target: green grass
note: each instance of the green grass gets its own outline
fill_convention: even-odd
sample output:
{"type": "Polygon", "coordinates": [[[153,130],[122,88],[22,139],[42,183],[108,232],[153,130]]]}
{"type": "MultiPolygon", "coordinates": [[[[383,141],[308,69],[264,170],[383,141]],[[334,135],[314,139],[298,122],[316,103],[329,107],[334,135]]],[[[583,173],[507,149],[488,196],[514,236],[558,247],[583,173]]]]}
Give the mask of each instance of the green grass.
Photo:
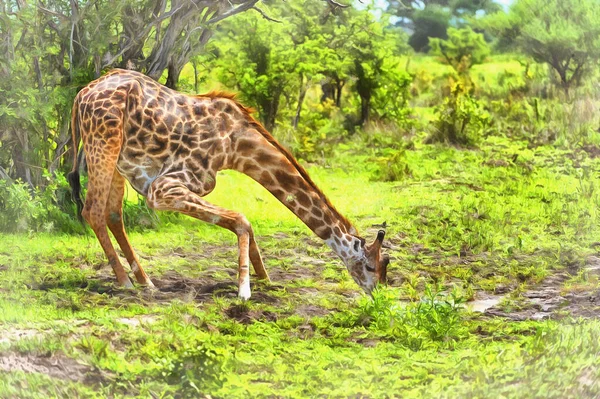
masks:
{"type": "Polygon", "coordinates": [[[224,230],[183,217],[174,217],[158,229],[129,235],[145,268],[161,291],[115,289],[100,246],[92,235],[78,236],[42,234],[2,236],[0,243],[0,359],[11,357],[36,364],[61,363],[73,378],[50,367],[51,373],[8,370],[0,360],[0,397],[94,396],[197,397],[200,393],[223,398],[250,397],[558,397],[597,397],[600,393],[599,320],[513,321],[470,313],[460,305],[478,292],[524,292],[546,277],[567,270],[574,276],[564,283],[564,291],[587,292],[598,288],[598,279],[585,276],[583,266],[600,234],[598,215],[600,162],[583,152],[561,151],[547,147],[528,148],[527,143],[489,137],[479,150],[417,145],[400,156],[410,172],[397,182],[372,181],[377,169],[392,151],[350,142],[341,146],[325,167],[309,167],[310,173],[340,211],[349,217],[370,241],[377,229],[370,226],[387,220],[391,259],[389,274],[391,286],[376,292],[374,300],[361,294],[339,261],[307,228],[255,182],[234,172],[222,173],[209,201],[245,214],[253,224],[273,283],[253,282],[253,298],[246,304],[235,298],[236,237],[224,230]]]}

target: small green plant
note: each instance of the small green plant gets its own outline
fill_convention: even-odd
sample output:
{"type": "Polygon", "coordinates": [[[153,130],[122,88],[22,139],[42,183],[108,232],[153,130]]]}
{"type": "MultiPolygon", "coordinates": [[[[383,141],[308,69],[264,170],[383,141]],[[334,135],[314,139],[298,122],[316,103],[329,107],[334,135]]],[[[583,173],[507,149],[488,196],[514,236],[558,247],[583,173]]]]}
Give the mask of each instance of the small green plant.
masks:
{"type": "Polygon", "coordinates": [[[214,350],[204,345],[193,341],[190,345],[186,344],[184,348],[180,348],[173,356],[166,356],[155,359],[160,366],[160,375],[168,384],[182,386],[178,393],[184,397],[193,397],[220,386],[222,382],[222,359],[214,350]]]}
{"type": "Polygon", "coordinates": [[[442,105],[436,108],[437,119],[434,123],[434,131],[426,141],[427,143],[442,142],[450,144],[467,145],[474,145],[478,143],[491,126],[491,117],[480,102],[464,92],[462,84],[458,83],[452,87],[450,96],[445,99],[442,105]]]}
{"type": "Polygon", "coordinates": [[[460,337],[462,333],[460,311],[465,300],[454,291],[449,294],[444,294],[439,285],[428,285],[425,288],[424,296],[411,311],[414,321],[415,327],[427,331],[430,338],[435,341],[444,341],[460,337]]]}
{"type": "Polygon", "coordinates": [[[76,220],[74,204],[70,201],[70,190],[63,174],[58,174],[54,176],[45,175],[48,182],[47,187],[32,190],[25,184],[19,181],[0,180],[0,231],[9,232],[44,231],[48,232],[57,231],[72,233],[83,231],[82,227],[76,220]]]}
{"type": "Polygon", "coordinates": [[[399,181],[411,175],[411,171],[405,158],[405,150],[394,150],[389,155],[381,157],[377,159],[378,166],[371,177],[371,180],[388,182],[399,181]]]}
{"type": "Polygon", "coordinates": [[[424,294],[419,301],[407,303],[399,301],[397,291],[385,288],[378,288],[372,294],[372,298],[365,297],[359,304],[358,309],[353,310],[351,314],[339,313],[333,316],[334,325],[341,327],[352,327],[363,326],[373,333],[403,345],[413,350],[419,350],[431,347],[445,347],[455,340],[463,338],[468,334],[462,322],[461,313],[465,300],[454,291],[449,294],[443,293],[441,285],[426,285],[424,294]]]}

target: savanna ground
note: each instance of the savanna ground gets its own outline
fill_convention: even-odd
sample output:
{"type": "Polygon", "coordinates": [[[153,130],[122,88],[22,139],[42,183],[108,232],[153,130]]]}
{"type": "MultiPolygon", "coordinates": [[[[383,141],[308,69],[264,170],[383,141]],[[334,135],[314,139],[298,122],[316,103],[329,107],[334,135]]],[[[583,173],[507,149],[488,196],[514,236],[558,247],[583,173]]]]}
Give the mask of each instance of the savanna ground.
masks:
{"type": "Polygon", "coordinates": [[[600,329],[599,260],[594,249],[600,236],[598,221],[600,159],[595,152],[542,146],[532,148],[525,142],[489,136],[479,150],[432,145],[416,145],[402,152],[403,180],[389,183],[372,181],[381,170],[381,153],[359,141],[342,144],[320,165],[308,170],[342,213],[352,219],[364,236],[372,239],[377,229],[373,225],[388,221],[387,247],[392,259],[388,272],[389,286],[378,289],[373,299],[362,294],[333,253],[263,188],[244,176],[228,172],[221,174],[210,201],[245,213],[254,226],[272,282],[252,281],[252,300],[243,303],[236,298],[236,248],[234,236],[227,231],[183,217],[172,217],[159,228],[129,235],[158,290],[116,288],[102,250],[93,235],[3,235],[0,245],[0,397],[259,397],[598,397],[600,393],[600,329]]]}

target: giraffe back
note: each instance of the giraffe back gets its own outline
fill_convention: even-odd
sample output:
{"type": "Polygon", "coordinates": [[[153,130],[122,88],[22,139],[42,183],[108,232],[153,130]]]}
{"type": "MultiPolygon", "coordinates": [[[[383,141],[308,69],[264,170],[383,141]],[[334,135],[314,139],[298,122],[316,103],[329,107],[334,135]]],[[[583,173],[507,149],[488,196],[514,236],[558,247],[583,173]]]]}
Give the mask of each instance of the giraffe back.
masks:
{"type": "Polygon", "coordinates": [[[239,136],[245,133],[250,122],[247,117],[248,110],[240,106],[229,96],[219,96],[215,93],[203,96],[191,96],[172,90],[137,72],[115,69],[82,89],[76,99],[81,134],[87,158],[94,156],[94,145],[107,145],[111,135],[121,134],[120,147],[114,149],[120,153],[117,168],[139,194],[146,195],[151,184],[159,176],[166,173],[174,174],[201,196],[214,189],[216,172],[231,167],[234,161],[232,148],[239,136]],[[109,127],[120,126],[119,133],[109,127]]]}

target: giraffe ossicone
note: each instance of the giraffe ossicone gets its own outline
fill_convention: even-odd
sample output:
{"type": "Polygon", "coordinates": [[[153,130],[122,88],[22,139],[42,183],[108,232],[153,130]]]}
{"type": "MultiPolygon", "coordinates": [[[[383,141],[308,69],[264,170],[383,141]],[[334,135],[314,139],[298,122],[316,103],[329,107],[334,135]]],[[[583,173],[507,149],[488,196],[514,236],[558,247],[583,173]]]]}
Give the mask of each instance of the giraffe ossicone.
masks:
{"type": "Polygon", "coordinates": [[[195,97],[174,91],[135,71],[115,69],[86,86],[76,96],[72,111],[72,127],[74,155],[74,168],[68,176],[79,211],[95,232],[120,285],[129,286],[131,282],[116,253],[108,234],[107,226],[122,249],[138,283],[153,286],[130,243],[123,225],[122,204],[126,179],[137,192],[146,197],[148,206],[158,210],[173,210],[228,229],[238,236],[238,296],[244,300],[250,297],[250,263],[259,279],[269,279],[249,221],[242,214],[213,205],[202,198],[214,189],[218,170],[233,169],[248,175],[267,189],[334,250],[346,265],[352,278],[369,294],[378,282],[385,282],[389,258],[380,252],[385,233],[382,229],[373,243],[367,245],[354,226],[338,212],[300,164],[253,117],[250,110],[236,101],[232,95],[213,92],[195,97]],[[81,140],[88,167],[88,190],[84,205],[81,199],[77,154],[81,140]]]}

